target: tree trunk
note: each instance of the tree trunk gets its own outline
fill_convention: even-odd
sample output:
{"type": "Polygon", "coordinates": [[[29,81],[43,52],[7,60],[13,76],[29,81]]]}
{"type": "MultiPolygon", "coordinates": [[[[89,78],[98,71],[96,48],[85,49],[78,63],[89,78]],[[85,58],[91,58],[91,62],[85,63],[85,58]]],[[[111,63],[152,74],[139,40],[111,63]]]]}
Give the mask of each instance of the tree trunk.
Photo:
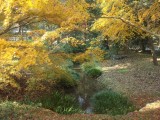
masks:
{"type": "Polygon", "coordinates": [[[124,44],[124,47],[123,48],[124,54],[129,54],[129,49],[128,45],[129,47],[127,40],[124,44]]]}
{"type": "Polygon", "coordinates": [[[156,66],[158,66],[157,56],[156,51],[154,47],[153,41],[150,37],[149,39],[149,43],[152,55],[153,59],[153,64],[156,66]]]}
{"type": "Polygon", "coordinates": [[[146,52],[146,42],[145,41],[147,40],[141,40],[140,42],[140,46],[143,54],[144,53],[146,52]]]}

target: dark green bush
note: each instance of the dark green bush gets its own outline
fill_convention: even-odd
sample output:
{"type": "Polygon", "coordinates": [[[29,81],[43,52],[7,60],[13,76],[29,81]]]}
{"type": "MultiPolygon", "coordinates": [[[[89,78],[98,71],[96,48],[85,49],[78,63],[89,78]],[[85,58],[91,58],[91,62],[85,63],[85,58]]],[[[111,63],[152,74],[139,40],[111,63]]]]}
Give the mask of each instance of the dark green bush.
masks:
{"type": "Polygon", "coordinates": [[[76,86],[77,85],[76,80],[75,80],[71,77],[66,76],[62,76],[56,80],[56,87],[60,87],[58,88],[66,90],[64,89],[68,88],[72,88],[76,86]]]}
{"type": "Polygon", "coordinates": [[[102,75],[102,71],[101,70],[96,68],[93,68],[87,71],[87,75],[93,78],[96,78],[102,75]]]}
{"type": "Polygon", "coordinates": [[[87,62],[81,65],[81,67],[82,71],[88,76],[93,78],[97,78],[97,77],[101,76],[102,72],[102,71],[99,66],[98,63],[87,62]]]}
{"type": "Polygon", "coordinates": [[[133,105],[127,98],[120,94],[112,91],[113,90],[106,90],[95,94],[91,99],[91,100],[94,110],[95,113],[102,114],[116,115],[127,114],[127,113],[132,111],[134,110],[134,106],[133,105]]]}
{"type": "Polygon", "coordinates": [[[37,102],[40,102],[42,105],[42,107],[49,109],[61,114],[70,114],[77,113],[81,112],[80,108],[77,101],[76,101],[75,97],[74,97],[70,95],[65,95],[61,93],[57,92],[56,92],[54,93],[53,93],[49,96],[47,96],[37,102]]]}

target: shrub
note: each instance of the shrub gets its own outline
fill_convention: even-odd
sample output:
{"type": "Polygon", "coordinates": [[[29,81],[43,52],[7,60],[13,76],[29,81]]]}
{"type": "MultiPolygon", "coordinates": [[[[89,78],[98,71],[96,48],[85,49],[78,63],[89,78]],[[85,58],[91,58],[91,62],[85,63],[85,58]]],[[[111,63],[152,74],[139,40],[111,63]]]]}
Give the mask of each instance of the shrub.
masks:
{"type": "Polygon", "coordinates": [[[94,109],[94,112],[100,114],[107,114],[114,115],[127,114],[127,113],[132,111],[134,110],[134,106],[133,105],[127,98],[120,94],[112,91],[113,90],[106,90],[95,94],[91,99],[92,104],[94,109]]]}
{"type": "Polygon", "coordinates": [[[90,62],[86,62],[87,63],[83,63],[81,66],[82,71],[86,73],[91,69],[96,67],[95,63],[90,62]]]}
{"type": "Polygon", "coordinates": [[[73,80],[75,79],[70,76],[60,76],[60,77],[56,79],[56,83],[55,87],[56,87],[66,90],[64,89],[71,88],[72,88],[76,86],[77,84],[75,80],[73,80]]]}
{"type": "Polygon", "coordinates": [[[95,78],[99,77],[102,73],[102,72],[99,65],[97,64],[99,63],[93,62],[85,62],[87,63],[83,63],[81,66],[82,71],[88,76],[94,78],[95,78]]]}
{"type": "Polygon", "coordinates": [[[73,96],[69,95],[65,95],[61,93],[57,92],[52,93],[50,96],[47,96],[38,101],[38,102],[42,103],[42,107],[53,110],[54,111],[61,114],[71,114],[81,112],[80,108],[77,101],[76,100],[73,96]]]}
{"type": "Polygon", "coordinates": [[[101,70],[96,68],[91,68],[93,69],[88,70],[87,74],[89,77],[96,78],[102,75],[102,71],[101,70]]]}

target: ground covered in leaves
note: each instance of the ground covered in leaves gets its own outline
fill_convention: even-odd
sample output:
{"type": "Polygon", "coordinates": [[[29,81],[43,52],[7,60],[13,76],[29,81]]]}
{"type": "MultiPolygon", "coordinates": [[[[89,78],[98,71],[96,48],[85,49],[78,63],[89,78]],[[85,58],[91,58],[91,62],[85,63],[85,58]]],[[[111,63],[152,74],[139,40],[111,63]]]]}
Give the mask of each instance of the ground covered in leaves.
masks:
{"type": "Polygon", "coordinates": [[[134,57],[132,53],[132,55],[128,56],[128,58],[121,60],[107,61],[102,64],[103,68],[104,74],[100,77],[98,81],[102,83],[103,87],[107,87],[112,89],[115,91],[120,92],[124,94],[130,98],[136,105],[136,106],[140,108],[144,107],[147,103],[153,102],[157,100],[160,100],[160,66],[155,66],[153,65],[151,57],[148,55],[140,54],[136,54],[134,57]]]}
{"type": "MultiPolygon", "coordinates": [[[[136,111],[129,113],[126,115],[121,115],[113,116],[97,114],[82,114],[64,115],[60,115],[52,111],[40,108],[38,108],[31,111],[33,112],[28,114],[32,114],[30,118],[27,117],[27,120],[29,119],[34,120],[160,120],[160,66],[153,66],[152,62],[151,61],[151,57],[148,55],[140,54],[136,54],[138,55],[131,55],[124,59],[120,60],[109,60],[105,61],[102,63],[103,75],[97,79],[97,82],[101,84],[103,89],[108,88],[112,89],[115,91],[120,92],[124,94],[133,102],[137,109],[136,111]]],[[[21,118],[19,118],[25,120],[25,117],[21,118]]]]}

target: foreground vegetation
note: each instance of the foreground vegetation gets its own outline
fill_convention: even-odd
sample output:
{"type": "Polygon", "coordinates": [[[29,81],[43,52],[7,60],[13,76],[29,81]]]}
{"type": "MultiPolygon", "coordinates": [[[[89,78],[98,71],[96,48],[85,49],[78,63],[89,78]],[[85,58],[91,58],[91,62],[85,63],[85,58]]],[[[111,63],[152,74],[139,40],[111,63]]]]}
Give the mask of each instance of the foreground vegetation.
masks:
{"type": "MultiPolygon", "coordinates": [[[[23,103],[13,102],[7,102],[9,101],[3,102],[1,100],[1,113],[3,114],[1,118],[5,119],[4,115],[5,116],[10,117],[14,116],[15,118],[19,117],[19,119],[22,117],[31,119],[36,118],[39,114],[42,116],[42,120],[49,116],[50,119],[62,119],[63,117],[66,119],[96,119],[118,119],[116,120],[123,119],[149,119],[149,118],[157,120],[159,119],[159,109],[157,108],[158,104],[154,105],[154,101],[159,100],[160,96],[156,91],[159,91],[159,81],[155,78],[159,78],[159,71],[158,67],[154,68],[151,74],[155,74],[158,76],[151,76],[156,80],[150,84],[150,75],[146,75],[152,68],[153,65],[150,62],[149,56],[141,55],[139,56],[137,53],[138,58],[134,56],[128,59],[118,61],[114,61],[108,60],[108,63],[104,62],[103,68],[103,75],[97,79],[100,82],[95,86],[100,86],[103,90],[98,92],[94,92],[93,96],[91,100],[91,104],[95,106],[93,111],[96,113],[106,113],[112,115],[116,115],[115,117],[106,115],[87,115],[77,114],[69,116],[58,115],[49,111],[45,111],[38,108],[44,107],[56,111],[61,114],[82,113],[86,112],[77,104],[77,99],[73,96],[66,96],[59,93],[54,93],[53,96],[46,96],[45,98],[35,102],[27,100],[23,101],[23,103]],[[141,83],[139,83],[136,77],[131,74],[136,74],[141,76],[145,75],[146,77],[142,77],[141,83]],[[135,68],[131,70],[129,64],[127,64],[131,62],[134,67],[137,63],[139,68],[135,68]],[[141,109],[144,105],[148,104],[148,108],[142,108],[146,111],[143,112],[140,110],[142,112],[135,111],[141,109]],[[144,69],[147,71],[140,74],[135,71],[144,69]],[[114,100],[106,102],[109,99],[105,99],[105,96],[109,97],[114,100]],[[95,99],[95,96],[103,96],[99,99],[95,99]],[[131,113],[125,115],[121,115],[117,116],[116,114],[125,114],[129,112],[131,113]],[[114,69],[109,69],[110,64],[114,69]],[[55,102],[51,101],[58,101],[55,106],[55,102]],[[113,109],[115,108],[124,108],[122,109],[113,109]],[[31,116],[30,113],[35,113],[31,116]],[[131,79],[132,83],[128,81],[131,79]],[[108,88],[111,90],[104,90],[108,88]],[[125,76],[126,78],[121,80],[125,76]],[[153,102],[153,105],[148,103],[151,103],[153,102]],[[111,76],[112,80],[109,79],[111,76]],[[114,104],[111,102],[115,101],[114,104]],[[23,109],[21,112],[21,107],[23,109]],[[130,112],[134,110],[135,112],[130,112]],[[107,67],[109,70],[106,70],[107,67]],[[115,66],[119,65],[119,67],[115,66]],[[113,90],[117,92],[113,92],[113,90]],[[99,83],[102,82],[102,84],[99,83]],[[105,110],[108,109],[108,111],[105,110]],[[98,104],[93,104],[96,103],[98,104]]],[[[94,80],[92,78],[89,82],[94,80]]],[[[96,78],[95,81],[96,83],[96,78]]]]}

